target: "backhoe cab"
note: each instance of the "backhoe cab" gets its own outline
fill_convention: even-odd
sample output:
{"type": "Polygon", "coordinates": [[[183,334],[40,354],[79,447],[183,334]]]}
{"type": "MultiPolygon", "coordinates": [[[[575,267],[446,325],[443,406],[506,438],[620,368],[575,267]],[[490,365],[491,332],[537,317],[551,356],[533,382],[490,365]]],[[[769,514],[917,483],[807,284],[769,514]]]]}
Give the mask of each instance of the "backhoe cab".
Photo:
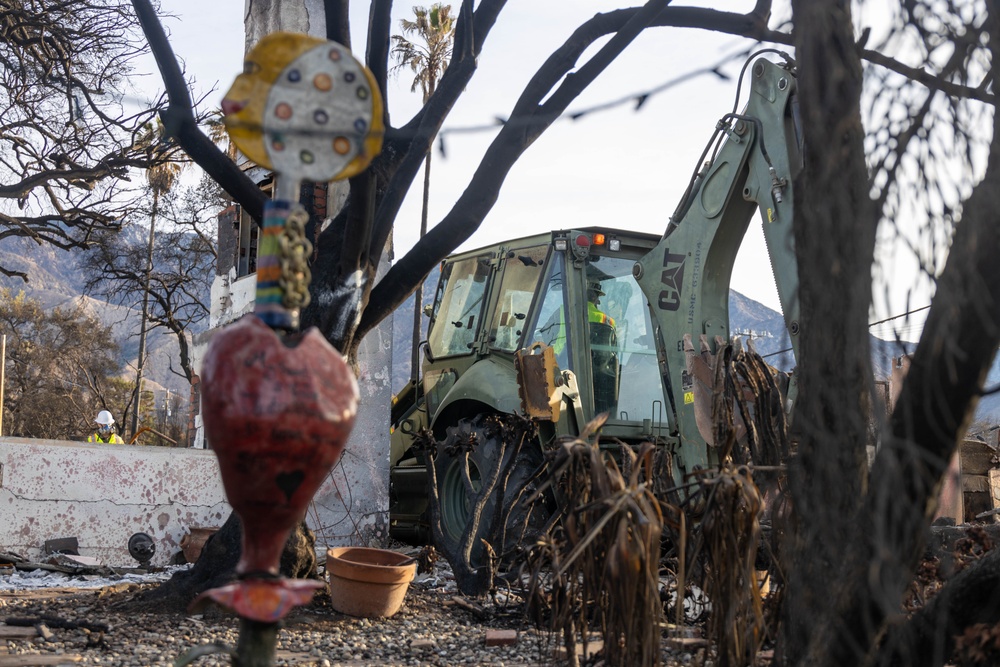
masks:
{"type": "MultiPolygon", "coordinates": [[[[393,407],[391,534],[406,541],[433,539],[445,554],[459,553],[471,515],[480,515],[478,533],[470,543],[472,563],[487,557],[479,538],[487,539],[494,516],[525,518],[512,504],[532,494],[519,493],[558,436],[578,436],[592,418],[605,412],[607,419],[600,431],[600,444],[655,442],[666,455],[663,474],[677,482],[687,472],[717,463],[704,422],[705,389],[693,365],[699,340],[729,339],[728,294],[733,262],[752,215],[760,209],[773,270],[792,343],[797,346],[797,272],[792,243],[792,179],[800,158],[792,66],[759,59],[748,62],[751,96],[743,113],[723,116],[704,154],[713,154],[696,173],[662,237],[608,228],[570,229],[524,238],[455,255],[444,260],[432,307],[420,384],[397,397],[393,407]],[[537,429],[518,450],[508,443],[517,415],[532,417],[537,429]],[[427,488],[432,475],[438,487],[440,530],[431,535],[427,488]],[[506,470],[507,485],[495,485],[495,470],[506,470]],[[484,486],[493,497],[481,498],[484,486]]],[[[490,549],[502,556],[523,534],[507,535],[490,549]]]]}
{"type": "MultiPolygon", "coordinates": [[[[393,531],[397,537],[427,538],[425,527],[413,525],[426,506],[426,462],[411,449],[413,437],[419,429],[430,427],[436,440],[444,441],[450,428],[481,415],[514,413],[523,411],[517,368],[517,351],[548,347],[558,369],[556,390],[559,400],[549,420],[539,420],[539,441],[548,443],[556,435],[577,434],[594,414],[609,413],[604,435],[631,441],[667,435],[667,420],[657,360],[656,339],[651,311],[633,275],[633,265],[657,244],[656,236],[608,229],[585,229],[548,233],[456,255],[445,260],[435,294],[422,374],[422,398],[395,425],[392,438],[392,475],[394,496],[393,531]],[[405,513],[411,526],[404,528],[402,507],[416,508],[405,513]]],[[[457,475],[442,471],[441,503],[454,502],[464,508],[465,495],[457,475]]],[[[462,523],[466,517],[460,509],[444,514],[462,523]]]]}

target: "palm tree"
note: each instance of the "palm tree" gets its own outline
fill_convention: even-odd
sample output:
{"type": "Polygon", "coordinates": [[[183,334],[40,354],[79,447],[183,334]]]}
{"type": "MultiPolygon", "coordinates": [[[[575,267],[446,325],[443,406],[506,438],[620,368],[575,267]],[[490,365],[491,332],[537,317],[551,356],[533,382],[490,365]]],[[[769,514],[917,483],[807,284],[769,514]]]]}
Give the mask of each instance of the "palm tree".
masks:
{"type": "MultiPolygon", "coordinates": [[[[153,266],[154,238],[155,223],[159,210],[160,197],[172,189],[186,163],[169,161],[159,164],[147,170],[146,175],[152,196],[152,203],[143,289],[143,295],[134,402],[131,420],[131,433],[133,438],[138,433],[141,395],[146,341],[150,283],[153,266]]],[[[158,121],[156,135],[159,138],[163,137],[163,126],[158,121]]]]}
{"type": "Polygon", "coordinates": [[[237,161],[237,150],[235,145],[231,140],[224,124],[222,109],[217,109],[209,113],[205,124],[207,129],[207,133],[212,142],[219,146],[224,147],[224,151],[229,158],[235,162],[237,161]]]}
{"type": "MultiPolygon", "coordinates": [[[[437,83],[450,62],[454,37],[454,21],[451,15],[451,6],[435,2],[430,8],[414,7],[415,21],[403,19],[399,22],[404,34],[392,36],[392,55],[398,64],[392,69],[394,73],[407,66],[413,71],[414,77],[410,91],[415,92],[420,87],[422,94],[422,100],[425,105],[433,94],[437,83]],[[411,41],[408,37],[415,37],[418,41],[411,41]]],[[[417,286],[414,296],[414,314],[410,380],[415,383],[418,375],[422,306],[422,282],[417,286]]],[[[425,159],[420,235],[425,236],[427,229],[431,153],[427,152],[425,159]]]]}

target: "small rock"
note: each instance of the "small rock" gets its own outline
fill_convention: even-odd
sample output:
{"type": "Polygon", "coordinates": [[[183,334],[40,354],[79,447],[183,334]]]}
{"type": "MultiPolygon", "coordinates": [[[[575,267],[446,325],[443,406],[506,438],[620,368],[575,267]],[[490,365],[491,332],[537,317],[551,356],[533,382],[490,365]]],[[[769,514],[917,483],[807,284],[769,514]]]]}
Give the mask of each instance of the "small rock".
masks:
{"type": "Polygon", "coordinates": [[[38,623],[35,627],[38,633],[46,642],[50,642],[54,641],[54,634],[48,627],[45,623],[38,623]]]}
{"type": "Polygon", "coordinates": [[[671,637],[666,640],[667,645],[675,649],[687,651],[695,649],[704,648],[708,646],[708,642],[706,639],[695,637],[671,637]]]}

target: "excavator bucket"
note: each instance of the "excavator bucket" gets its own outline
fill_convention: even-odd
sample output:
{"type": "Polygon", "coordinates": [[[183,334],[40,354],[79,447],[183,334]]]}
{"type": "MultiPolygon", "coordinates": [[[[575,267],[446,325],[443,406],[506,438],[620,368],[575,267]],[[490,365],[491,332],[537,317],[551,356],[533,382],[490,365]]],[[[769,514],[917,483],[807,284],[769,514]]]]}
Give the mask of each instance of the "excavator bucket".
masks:
{"type": "Polygon", "coordinates": [[[719,459],[731,458],[737,463],[753,463],[759,465],[779,465],[788,455],[788,445],[784,395],[778,383],[781,373],[764,362],[749,339],[745,350],[739,339],[729,343],[716,336],[716,353],[712,352],[706,337],[700,336],[700,349],[696,351],[690,335],[685,335],[684,346],[697,426],[700,433],[710,447],[718,448],[719,459]]]}

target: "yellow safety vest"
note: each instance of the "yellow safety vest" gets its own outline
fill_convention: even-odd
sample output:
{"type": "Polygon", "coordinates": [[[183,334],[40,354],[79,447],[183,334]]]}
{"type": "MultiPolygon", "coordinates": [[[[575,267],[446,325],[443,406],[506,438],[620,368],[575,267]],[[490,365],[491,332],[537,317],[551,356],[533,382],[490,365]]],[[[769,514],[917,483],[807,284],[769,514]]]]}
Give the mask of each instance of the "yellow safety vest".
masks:
{"type": "MultiPolygon", "coordinates": [[[[556,335],[553,339],[551,346],[556,354],[559,355],[563,352],[566,342],[566,333],[564,313],[562,308],[560,308],[559,315],[559,321],[556,335]]],[[[615,329],[615,322],[613,318],[600,311],[594,303],[588,301],[588,321],[592,323],[608,324],[615,329]]]]}
{"type": "Polygon", "coordinates": [[[87,443],[117,444],[125,444],[121,437],[116,434],[111,434],[108,440],[102,440],[99,434],[95,433],[88,437],[87,443]]]}
{"type": "Polygon", "coordinates": [[[588,318],[589,322],[594,323],[608,324],[612,327],[615,327],[615,322],[613,318],[600,311],[594,303],[588,301],[588,318]]]}

